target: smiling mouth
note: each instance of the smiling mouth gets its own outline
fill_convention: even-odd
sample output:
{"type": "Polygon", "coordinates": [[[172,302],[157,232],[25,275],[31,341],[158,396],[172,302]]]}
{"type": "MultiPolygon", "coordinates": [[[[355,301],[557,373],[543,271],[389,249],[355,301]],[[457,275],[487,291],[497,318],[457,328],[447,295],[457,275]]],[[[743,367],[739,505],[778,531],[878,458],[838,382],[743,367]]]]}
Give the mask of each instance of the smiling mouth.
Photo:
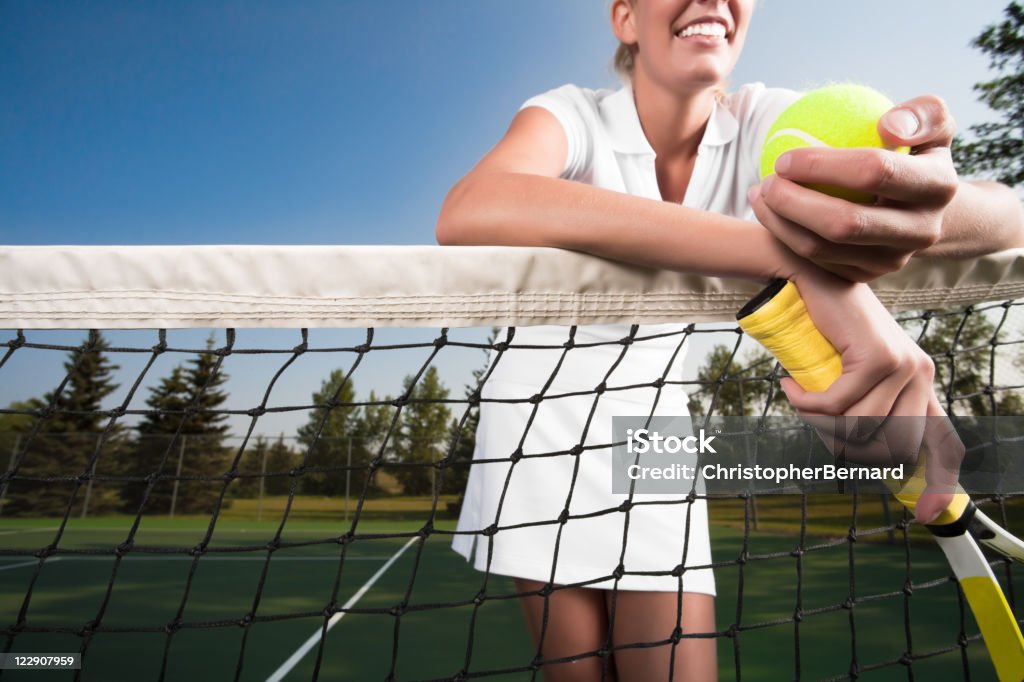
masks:
{"type": "Polygon", "coordinates": [[[727,29],[723,24],[716,22],[699,22],[687,26],[676,33],[676,37],[681,38],[688,38],[698,36],[724,39],[727,35],[727,29]]]}

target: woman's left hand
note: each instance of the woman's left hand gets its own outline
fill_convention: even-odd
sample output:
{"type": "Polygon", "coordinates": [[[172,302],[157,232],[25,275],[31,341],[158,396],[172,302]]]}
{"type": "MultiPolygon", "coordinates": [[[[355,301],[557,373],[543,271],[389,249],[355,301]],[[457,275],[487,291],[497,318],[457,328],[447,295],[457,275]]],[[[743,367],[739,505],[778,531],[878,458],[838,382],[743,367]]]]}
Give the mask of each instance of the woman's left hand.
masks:
{"type": "Polygon", "coordinates": [[[943,212],[957,194],[959,183],[949,150],[955,131],[955,122],[941,99],[926,95],[894,107],[879,120],[878,130],[886,145],[912,147],[910,156],[882,149],[810,147],[793,150],[779,157],[775,175],[768,177],[750,192],[751,203],[760,222],[795,253],[848,280],[863,282],[902,268],[916,252],[936,244],[942,237],[943,212]],[[853,203],[801,186],[807,183],[833,185],[877,195],[878,202],[868,205],[853,203]]]}

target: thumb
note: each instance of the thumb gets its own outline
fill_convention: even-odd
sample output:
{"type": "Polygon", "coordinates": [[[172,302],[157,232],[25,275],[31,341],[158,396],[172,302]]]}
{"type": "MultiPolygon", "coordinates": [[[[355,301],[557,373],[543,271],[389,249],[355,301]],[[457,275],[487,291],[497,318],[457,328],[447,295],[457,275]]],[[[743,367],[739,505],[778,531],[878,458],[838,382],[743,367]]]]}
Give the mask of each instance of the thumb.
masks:
{"type": "Polygon", "coordinates": [[[965,452],[965,448],[952,425],[933,396],[929,404],[924,436],[922,456],[926,457],[925,466],[925,474],[926,486],[915,507],[915,517],[920,522],[926,524],[936,519],[953,501],[954,496],[957,492],[960,467],[965,452]]]}
{"type": "Polygon", "coordinates": [[[886,144],[893,147],[908,146],[917,152],[936,147],[950,147],[956,131],[956,124],[944,101],[936,96],[922,96],[903,103],[891,109],[880,118],[877,128],[880,135],[886,144]]]}

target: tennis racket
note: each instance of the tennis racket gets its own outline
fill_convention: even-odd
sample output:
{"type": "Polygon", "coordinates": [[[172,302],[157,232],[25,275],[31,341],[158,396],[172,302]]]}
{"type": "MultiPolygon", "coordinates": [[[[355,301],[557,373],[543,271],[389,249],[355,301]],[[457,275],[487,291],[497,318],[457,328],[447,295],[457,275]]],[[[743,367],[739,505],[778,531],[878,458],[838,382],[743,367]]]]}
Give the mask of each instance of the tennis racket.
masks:
{"type": "MultiPolygon", "coordinates": [[[[994,522],[977,508],[959,484],[952,503],[927,527],[946,557],[974,615],[999,680],[1019,682],[1024,679],[1024,637],[997,580],[979,546],[979,542],[1015,561],[1024,563],[1024,543],[994,522]]],[[[807,391],[824,391],[842,373],[841,356],[815,326],[795,285],[785,280],[776,280],[748,302],[736,315],[741,328],[770,351],[798,384],[807,391]]],[[[913,475],[901,482],[890,482],[890,487],[898,501],[912,511],[925,485],[923,467],[920,463],[913,475]]]]}

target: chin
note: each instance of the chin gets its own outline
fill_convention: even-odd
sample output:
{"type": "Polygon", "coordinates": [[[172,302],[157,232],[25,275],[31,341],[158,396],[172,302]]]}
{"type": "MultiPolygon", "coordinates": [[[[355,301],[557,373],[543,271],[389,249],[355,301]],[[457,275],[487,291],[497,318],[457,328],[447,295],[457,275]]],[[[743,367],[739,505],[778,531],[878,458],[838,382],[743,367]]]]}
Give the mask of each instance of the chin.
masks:
{"type": "Polygon", "coordinates": [[[689,74],[685,77],[676,79],[675,85],[675,89],[680,92],[686,92],[702,90],[719,90],[724,91],[726,87],[728,74],[723,72],[713,71],[715,72],[693,73],[689,74]]]}

